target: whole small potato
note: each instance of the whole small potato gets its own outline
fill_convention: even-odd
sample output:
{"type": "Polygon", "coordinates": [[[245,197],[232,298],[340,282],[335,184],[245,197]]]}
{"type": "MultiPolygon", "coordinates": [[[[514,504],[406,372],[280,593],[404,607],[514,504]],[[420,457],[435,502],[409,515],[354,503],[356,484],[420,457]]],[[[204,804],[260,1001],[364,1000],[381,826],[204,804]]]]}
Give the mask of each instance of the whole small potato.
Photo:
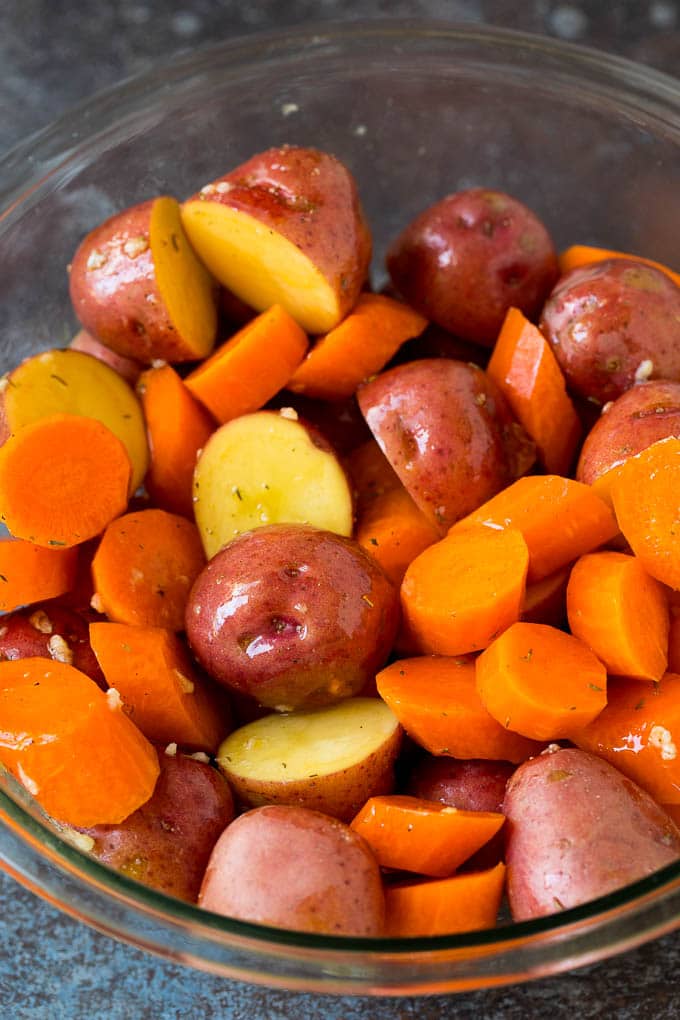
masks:
{"type": "Polygon", "coordinates": [[[495,341],[508,308],[514,305],[530,318],[535,318],[558,276],[558,265],[554,247],[545,226],[525,205],[507,194],[482,188],[476,188],[450,195],[421,213],[393,242],[387,254],[387,268],[397,289],[413,307],[445,329],[465,340],[491,346],[495,341]]]}
{"type": "Polygon", "coordinates": [[[540,327],[551,344],[570,388],[589,399],[603,404],[618,397],[637,382],[652,378],[680,381],[680,289],[666,274],[651,266],[630,259],[611,259],[576,268],[563,276],[552,291],[542,311],[540,327]]]}
{"type": "Polygon", "coordinates": [[[89,635],[89,622],[85,615],[73,609],[55,603],[45,602],[4,615],[0,621],[0,660],[12,660],[33,657],[51,658],[69,664],[89,676],[104,690],[108,687],[91,645],[89,635]]]}
{"type": "Polygon", "coordinates": [[[472,511],[528,469],[533,460],[534,448],[521,429],[511,418],[503,397],[482,369],[468,363],[442,358],[421,360],[398,366],[379,375],[360,389],[358,395],[359,405],[372,433],[411,497],[443,534],[459,519],[472,511]]]}
{"type": "Polygon", "coordinates": [[[159,753],[159,761],[161,770],[152,798],[119,825],[103,825],[79,830],[94,841],[92,852],[100,861],[145,884],[181,899],[196,902],[203,877],[212,850],[218,838],[234,817],[233,799],[228,783],[218,771],[208,765],[182,754],[174,756],[159,753]]]}
{"type": "Polygon", "coordinates": [[[283,711],[319,707],[359,693],[385,662],[394,640],[399,616],[398,594],[376,562],[351,539],[300,524],[267,525],[241,535],[228,544],[209,562],[194,584],[186,611],[186,632],[195,655],[203,667],[217,681],[253,697],[266,706],[283,711]]]}
{"type": "Polygon", "coordinates": [[[569,748],[545,752],[521,765],[508,782],[503,810],[506,815],[506,835],[507,891],[514,920],[527,920],[581,904],[640,879],[680,857],[680,831],[659,805],[645,792],[602,759],[577,749],[569,748]]]}
{"type": "Polygon", "coordinates": [[[590,484],[606,472],[659,440],[670,436],[680,438],[680,383],[663,380],[655,380],[634,386],[615,400],[612,404],[603,410],[602,414],[589,433],[583,445],[576,472],[577,480],[590,484]]]}
{"type": "Polygon", "coordinates": [[[509,762],[476,759],[458,760],[453,758],[429,756],[420,760],[413,769],[407,785],[407,793],[413,796],[436,801],[461,810],[489,812],[501,812],[507,783],[517,766],[509,762]]]}
{"type": "Polygon", "coordinates": [[[384,896],[378,864],[363,838],[342,823],[316,811],[298,807],[273,805],[257,808],[239,817],[221,836],[211,856],[199,897],[200,907],[228,916],[257,923],[316,933],[376,937],[384,932],[384,896]]]}

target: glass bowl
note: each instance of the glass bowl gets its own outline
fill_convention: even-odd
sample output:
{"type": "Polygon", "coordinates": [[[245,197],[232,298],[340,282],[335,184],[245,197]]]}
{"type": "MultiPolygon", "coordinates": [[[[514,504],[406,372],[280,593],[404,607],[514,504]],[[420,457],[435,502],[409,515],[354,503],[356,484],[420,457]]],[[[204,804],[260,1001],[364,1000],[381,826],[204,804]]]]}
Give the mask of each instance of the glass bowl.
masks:
{"type": "MultiPolygon", "coordinates": [[[[184,197],[257,151],[286,141],[330,150],[349,164],[357,178],[376,241],[374,280],[380,284],[385,243],[418,212],[451,190],[479,184],[510,191],[545,219],[559,247],[578,242],[637,252],[669,264],[676,263],[680,230],[680,83],[624,60],[548,40],[487,28],[389,21],[292,31],[237,40],[182,58],[91,100],[8,154],[0,164],[0,367],[3,371],[31,352],[67,343],[76,327],[68,302],[66,266],[83,234],[114,211],[162,192],[184,197]]],[[[593,961],[669,931],[680,921],[680,863],[616,893],[549,918],[458,936],[389,941],[332,938],[285,932],[221,918],[155,892],[105,868],[65,842],[7,777],[0,781],[0,857],[8,873],[72,915],[137,946],[219,974],[292,989],[382,995],[453,991],[526,979],[593,961]]]]}

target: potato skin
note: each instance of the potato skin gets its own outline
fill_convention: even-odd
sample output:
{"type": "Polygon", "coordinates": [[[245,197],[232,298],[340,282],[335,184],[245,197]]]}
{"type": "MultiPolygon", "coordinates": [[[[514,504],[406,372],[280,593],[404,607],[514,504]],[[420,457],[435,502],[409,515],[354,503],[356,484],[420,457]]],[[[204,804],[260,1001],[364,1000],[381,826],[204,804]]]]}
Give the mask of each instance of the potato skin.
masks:
{"type": "Polygon", "coordinates": [[[551,345],[570,388],[585,397],[603,404],[618,397],[633,386],[638,371],[650,370],[644,377],[680,381],[680,289],[664,272],[631,259],[610,259],[576,268],[560,279],[547,300],[541,314],[540,327],[551,345]]]}
{"type": "Polygon", "coordinates": [[[576,479],[589,485],[607,471],[645,449],[658,440],[669,437],[680,438],[680,383],[663,380],[655,380],[636,385],[616,399],[602,414],[589,433],[583,445],[576,471],[576,479]]]}
{"type": "Polygon", "coordinates": [[[199,906],[224,915],[262,924],[302,931],[336,935],[381,936],[384,926],[384,897],[378,864],[363,838],[343,824],[320,813],[303,808],[273,805],[257,808],[239,817],[221,836],[211,856],[199,897],[199,906]]]}
{"type": "Polygon", "coordinates": [[[507,194],[482,188],[475,188],[450,195],[424,211],[394,240],[387,253],[387,268],[397,289],[418,311],[462,339],[489,346],[495,342],[506,312],[510,306],[518,307],[531,319],[537,315],[559,274],[555,250],[545,226],[525,205],[507,194]]]}
{"type": "Polygon", "coordinates": [[[465,760],[430,756],[419,761],[414,768],[409,779],[406,792],[413,796],[436,801],[461,810],[489,812],[501,812],[507,783],[517,767],[510,762],[475,759],[465,760]]]}
{"type": "Polygon", "coordinates": [[[255,697],[262,705],[281,710],[319,707],[359,693],[384,663],[392,646],[399,619],[399,594],[374,560],[353,540],[303,524],[267,525],[241,535],[224,547],[207,565],[194,583],[187,605],[186,630],[191,647],[202,666],[218,682],[255,697]]]}
{"type": "Polygon", "coordinates": [[[102,690],[108,689],[105,678],[90,644],[88,616],[73,609],[50,602],[44,602],[4,615],[0,622],[0,660],[12,660],[31,657],[51,658],[66,661],[95,681],[102,690]]]}
{"type": "Polygon", "coordinates": [[[526,470],[533,460],[533,447],[510,417],[505,401],[487,375],[475,365],[443,358],[421,360],[398,366],[379,375],[360,389],[358,395],[359,406],[380,447],[412,498],[443,535],[460,518],[471,512],[526,470]]]}
{"type": "Polygon", "coordinates": [[[589,901],[646,876],[680,857],[680,831],[652,798],[605,761],[578,749],[566,748],[531,759],[519,767],[508,783],[503,810],[507,817],[506,834],[507,889],[513,919],[524,920],[545,915],[589,901]]]}
{"type": "Polygon", "coordinates": [[[159,753],[161,771],[152,798],[119,825],[103,825],[79,830],[94,839],[93,853],[100,861],[143,883],[175,897],[195,903],[211,852],[218,838],[234,817],[234,803],[228,783],[216,769],[182,754],[171,756],[159,753]]]}

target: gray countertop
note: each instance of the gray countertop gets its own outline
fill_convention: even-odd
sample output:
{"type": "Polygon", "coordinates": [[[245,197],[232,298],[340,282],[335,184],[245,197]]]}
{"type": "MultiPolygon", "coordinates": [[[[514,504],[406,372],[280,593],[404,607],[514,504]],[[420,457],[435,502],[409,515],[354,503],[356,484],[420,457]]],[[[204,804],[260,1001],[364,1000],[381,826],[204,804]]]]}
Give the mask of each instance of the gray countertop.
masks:
{"type": "MultiPolygon", "coordinates": [[[[309,1020],[322,1017],[331,1020],[434,1020],[441,1017],[486,1018],[566,1017],[659,1018],[680,1016],[680,993],[674,977],[680,968],[680,932],[615,959],[532,984],[446,997],[375,1000],[364,998],[340,999],[271,991],[213,977],[166,962],[114,942],[63,915],[1,874],[0,893],[4,907],[0,923],[0,1017],[42,1020],[128,1020],[217,1017],[227,1020],[309,1020]]],[[[366,0],[183,0],[114,0],[6,0],[0,6],[0,152],[46,124],[75,102],[177,51],[264,28],[337,18],[426,16],[499,25],[562,37],[623,55],[671,73],[680,74],[680,2],[672,0],[629,0],[607,3],[589,0],[569,4],[538,0],[366,0]]]]}

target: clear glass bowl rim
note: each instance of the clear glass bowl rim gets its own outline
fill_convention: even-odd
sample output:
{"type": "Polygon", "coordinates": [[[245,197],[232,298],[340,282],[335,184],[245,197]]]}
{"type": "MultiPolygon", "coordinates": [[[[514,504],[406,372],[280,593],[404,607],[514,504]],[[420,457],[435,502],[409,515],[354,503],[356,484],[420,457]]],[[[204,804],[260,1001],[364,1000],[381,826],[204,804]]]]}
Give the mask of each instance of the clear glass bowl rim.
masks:
{"type": "MultiPolygon", "coordinates": [[[[241,948],[286,953],[286,948],[304,951],[312,962],[355,956],[392,965],[408,958],[410,963],[435,959],[445,967],[466,950],[497,949],[500,955],[520,947],[534,953],[546,936],[556,936],[565,944],[586,925],[601,932],[600,945],[576,956],[565,954],[563,961],[535,958],[534,965],[501,977],[501,981],[558,970],[626,948],[680,926],[680,863],[669,866],[636,883],[577,908],[532,921],[459,935],[397,940],[343,938],[284,931],[217,916],[159,893],[103,866],[62,840],[0,789],[1,866],[25,885],[75,916],[111,934],[156,952],[225,974],[288,987],[296,986],[294,979],[277,979],[256,969],[247,973],[229,963],[201,962],[201,952],[179,953],[156,939],[149,942],[135,939],[134,925],[113,926],[62,897],[60,875],[68,875],[97,893],[112,897],[132,913],[174,922],[196,936],[228,945],[237,940],[241,948]],[[36,865],[43,858],[51,862],[48,879],[36,865]],[[635,928],[635,913],[646,919],[635,928]]],[[[78,105],[47,127],[23,140],[0,159],[0,235],[5,220],[18,216],[31,196],[58,186],[59,171],[86,156],[90,141],[134,115],[139,103],[162,102],[176,90],[190,90],[204,73],[219,66],[230,76],[253,64],[282,63],[329,49],[392,46],[401,58],[429,46],[451,49],[480,45],[480,61],[512,60],[520,51],[545,64],[563,85],[570,82],[612,102],[630,116],[642,115],[680,135],[680,83],[668,75],[613,55],[540,36],[494,27],[425,20],[380,19],[369,21],[327,22],[234,38],[174,58],[170,67],[160,66],[130,78],[78,105]]],[[[297,987],[350,990],[353,981],[306,978],[297,981],[297,987]]],[[[448,982],[443,971],[436,982],[430,973],[425,989],[409,981],[409,991],[457,986],[454,973],[448,982]]],[[[399,978],[393,987],[380,987],[380,994],[400,993],[399,978]]],[[[481,967],[479,981],[465,987],[487,983],[481,967]]]]}

